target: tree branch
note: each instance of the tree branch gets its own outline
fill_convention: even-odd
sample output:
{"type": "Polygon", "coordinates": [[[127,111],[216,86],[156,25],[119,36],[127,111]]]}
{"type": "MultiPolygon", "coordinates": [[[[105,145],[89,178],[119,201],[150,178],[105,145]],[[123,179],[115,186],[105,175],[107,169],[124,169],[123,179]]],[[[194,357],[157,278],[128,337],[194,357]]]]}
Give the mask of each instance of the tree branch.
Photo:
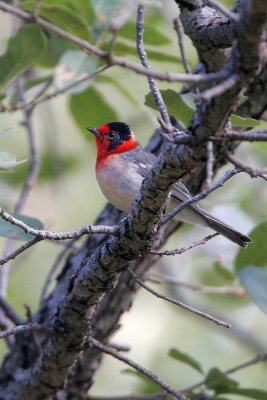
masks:
{"type": "Polygon", "coordinates": [[[115,358],[130,366],[136,370],[140,372],[152,380],[164,390],[171,395],[176,399],[181,400],[187,400],[187,398],[181,394],[175,389],[163,381],[157,376],[147,369],[126,357],[126,356],[115,351],[111,348],[101,343],[95,339],[89,336],[88,341],[89,345],[90,345],[105,353],[110,355],[115,358]]]}
{"type": "Polygon", "coordinates": [[[182,308],[195,314],[211,321],[218,325],[220,325],[227,328],[231,328],[231,325],[228,323],[220,320],[208,314],[190,306],[182,302],[159,293],[147,285],[130,269],[131,275],[132,273],[135,279],[138,283],[141,286],[149,292],[156,296],[158,298],[165,300],[182,308]]]}
{"type": "Polygon", "coordinates": [[[72,231],[62,232],[54,232],[43,230],[39,230],[31,227],[26,224],[20,220],[14,217],[6,211],[0,206],[0,215],[3,219],[20,228],[25,232],[32,235],[41,240],[47,239],[52,240],[63,240],[77,238],[83,235],[88,234],[110,234],[115,235],[119,226],[103,226],[99,225],[99,226],[88,225],[84,226],[72,231]]]}
{"type": "MultiPolygon", "coordinates": [[[[218,74],[204,74],[200,75],[190,74],[179,74],[168,72],[163,72],[150,69],[147,68],[123,58],[114,55],[104,51],[91,44],[87,41],[81,39],[73,35],[44,19],[40,17],[36,17],[34,20],[40,26],[57,34],[68,41],[75,44],[84,50],[101,58],[109,62],[109,66],[116,65],[146,76],[150,76],[160,80],[171,82],[190,82],[195,83],[218,80],[224,79],[224,75],[220,73],[218,74]]],[[[12,6],[0,0],[0,10],[17,16],[29,22],[33,22],[33,19],[31,14],[18,8],[12,6]]]]}

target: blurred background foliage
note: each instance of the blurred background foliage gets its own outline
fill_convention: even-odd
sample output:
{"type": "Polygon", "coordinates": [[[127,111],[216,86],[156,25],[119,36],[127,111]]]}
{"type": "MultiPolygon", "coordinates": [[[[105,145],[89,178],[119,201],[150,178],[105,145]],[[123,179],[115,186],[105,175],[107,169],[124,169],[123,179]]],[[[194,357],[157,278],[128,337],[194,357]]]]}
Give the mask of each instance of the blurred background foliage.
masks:
{"type": "MultiPolygon", "coordinates": [[[[37,218],[42,221],[46,229],[58,231],[70,230],[88,223],[93,223],[105,202],[96,182],[94,173],[95,146],[85,127],[98,125],[114,120],[125,121],[131,125],[144,146],[158,125],[156,121],[157,111],[147,106],[149,102],[147,78],[125,69],[112,67],[94,79],[85,82],[35,107],[33,121],[41,158],[41,168],[37,184],[31,192],[23,213],[37,218]]],[[[130,312],[122,317],[122,327],[113,340],[132,346],[129,356],[149,368],[176,387],[184,387],[203,379],[202,374],[167,355],[171,347],[194,356],[201,364],[205,372],[215,366],[223,370],[243,362],[266,347],[267,316],[246,296],[208,294],[181,288],[176,285],[154,285],[160,290],[232,323],[232,331],[219,327],[155,298],[141,289],[130,312]]],[[[73,44],[33,24],[23,25],[11,40],[15,19],[0,13],[1,34],[0,83],[2,104],[6,105],[18,101],[17,88],[12,84],[18,73],[24,73],[26,102],[43,88],[50,92],[62,90],[85,74],[93,73],[104,61],[82,51],[73,44]]],[[[204,285],[237,285],[237,272],[247,265],[266,267],[265,257],[266,253],[266,225],[255,231],[258,245],[248,253],[242,252],[235,261],[239,249],[223,238],[217,237],[203,246],[178,256],[161,258],[155,268],[156,272],[174,278],[204,285]],[[260,263],[254,261],[261,248],[260,263]]],[[[62,0],[58,1],[42,0],[39,5],[39,14],[67,31],[104,49],[108,50],[113,33],[111,28],[126,0],[62,0]]],[[[240,174],[205,200],[205,206],[217,216],[244,232],[249,232],[266,218],[267,191],[260,179],[252,179],[244,174],[240,174]]],[[[56,243],[42,242],[18,257],[12,264],[8,298],[20,315],[25,316],[25,303],[34,311],[38,308],[40,292],[47,274],[60,248],[56,243]]],[[[151,65],[156,69],[183,72],[176,35],[172,27],[172,20],[177,14],[177,8],[173,0],[149,0],[145,2],[145,45],[151,65]]],[[[151,391],[153,386],[130,373],[125,373],[125,366],[105,356],[103,363],[97,374],[92,394],[110,395],[151,391]]],[[[21,111],[1,113],[1,129],[14,128],[0,136],[1,151],[16,155],[16,160],[29,159],[29,149],[21,111]]],[[[29,168],[29,160],[11,170],[0,174],[0,204],[9,211],[13,209],[29,168]]],[[[138,62],[135,47],[135,12],[118,33],[113,49],[116,54],[138,62]]],[[[266,365],[257,365],[234,374],[242,387],[266,389],[266,365]]],[[[263,166],[267,155],[267,145],[262,143],[244,144],[238,148],[237,157],[252,165],[263,166]]],[[[169,240],[165,248],[175,248],[187,245],[203,237],[203,229],[186,225],[169,240]]],[[[196,53],[189,40],[185,37],[187,55],[192,68],[197,62],[196,53]]],[[[159,87],[172,95],[182,87],[176,83],[159,82],[159,87]]],[[[32,10],[34,0],[22,0],[19,5],[26,10],[32,10]]],[[[187,108],[181,114],[190,119],[191,110],[187,108]]],[[[260,271],[260,280],[264,280],[265,268],[260,271]]],[[[231,7],[234,2],[225,0],[224,5],[231,7]]],[[[1,342],[1,355],[5,353],[5,344],[1,342]]],[[[223,398],[231,399],[240,398],[229,394],[223,398]]],[[[1,237],[0,242],[4,248],[5,239],[1,237]]],[[[183,100],[178,108],[187,106],[183,100]]],[[[247,276],[241,280],[246,287],[247,276]]],[[[222,175],[228,165],[216,178],[222,175]]],[[[182,101],[177,95],[176,102],[182,101]]],[[[171,96],[170,105],[175,101],[171,96]]]]}

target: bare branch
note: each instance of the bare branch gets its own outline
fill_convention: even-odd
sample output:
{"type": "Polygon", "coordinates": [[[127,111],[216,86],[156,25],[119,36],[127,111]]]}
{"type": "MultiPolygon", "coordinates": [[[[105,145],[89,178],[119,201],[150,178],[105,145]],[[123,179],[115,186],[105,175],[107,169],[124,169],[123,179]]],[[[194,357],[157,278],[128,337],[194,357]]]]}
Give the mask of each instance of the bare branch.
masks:
{"type": "Polygon", "coordinates": [[[84,82],[90,80],[99,75],[103,72],[109,68],[109,67],[110,66],[106,65],[96,71],[90,74],[86,74],[84,75],[80,78],[68,85],[51,93],[41,97],[40,97],[39,93],[35,98],[26,102],[19,103],[15,103],[6,105],[1,104],[0,107],[0,112],[7,112],[5,111],[11,112],[16,111],[22,109],[32,108],[39,104],[50,100],[58,96],[67,92],[74,87],[75,87],[84,82]]]}
{"type": "MultiPolygon", "coordinates": [[[[136,33],[137,38],[136,42],[137,50],[139,57],[143,66],[150,69],[149,63],[144,46],[143,42],[144,28],[144,6],[141,4],[139,4],[137,12],[136,33]]],[[[157,85],[155,80],[150,76],[148,76],[148,80],[149,86],[155,102],[160,112],[161,117],[167,126],[170,131],[172,126],[166,105],[165,104],[163,98],[157,85]]]]}
{"type": "Polygon", "coordinates": [[[231,20],[235,22],[237,22],[239,17],[238,14],[234,13],[231,11],[221,3],[220,3],[215,0],[205,0],[205,3],[209,5],[211,7],[217,10],[221,13],[228,17],[231,20]]]}
{"type": "Polygon", "coordinates": [[[51,334],[51,330],[50,330],[46,327],[37,323],[26,323],[28,324],[21,325],[8,329],[7,329],[4,331],[0,332],[0,338],[4,338],[8,336],[15,335],[27,332],[30,332],[43,331],[43,332],[51,334]]]}
{"type": "MultiPolygon", "coordinates": [[[[252,358],[246,362],[240,364],[230,369],[225,370],[223,374],[229,375],[236,372],[240,370],[256,364],[258,363],[265,362],[267,361],[267,352],[260,354],[252,358]]],[[[181,392],[192,392],[194,389],[199,387],[206,383],[205,379],[193,385],[180,389],[181,392]]]]}
{"type": "Polygon", "coordinates": [[[124,355],[117,352],[111,348],[103,344],[97,340],[89,336],[88,341],[89,346],[94,347],[105,353],[110,355],[128,365],[146,376],[152,380],[157,384],[165,391],[179,400],[187,400],[187,398],[181,394],[175,389],[163,381],[156,375],[144,367],[138,364],[124,355]]]}
{"type": "Polygon", "coordinates": [[[31,234],[36,237],[40,239],[59,240],[63,240],[77,238],[83,235],[88,234],[109,234],[116,235],[117,229],[118,231],[118,226],[103,226],[99,225],[99,226],[88,225],[84,226],[72,231],[62,232],[54,232],[43,230],[39,230],[31,227],[16,218],[15,218],[1,207],[0,208],[0,216],[5,220],[12,224],[17,226],[24,230],[26,233],[31,234]]]}
{"type": "Polygon", "coordinates": [[[213,185],[208,189],[203,191],[197,195],[192,197],[192,198],[183,202],[163,217],[160,222],[161,226],[167,222],[180,212],[186,207],[202,200],[208,196],[211,193],[224,185],[224,183],[234,176],[235,175],[243,171],[240,169],[234,168],[236,169],[230,170],[229,170],[225,173],[224,177],[220,179],[217,183],[213,185]]]}
{"type": "MultiPolygon", "coordinates": [[[[67,40],[75,44],[86,51],[108,61],[110,66],[113,65],[117,65],[143,75],[150,76],[160,80],[164,80],[170,82],[190,82],[195,83],[220,80],[224,79],[225,75],[225,72],[214,73],[198,75],[192,74],[178,74],[174,73],[157,71],[143,67],[138,64],[123,58],[115,56],[110,57],[110,54],[92,45],[87,41],[81,39],[67,32],[55,25],[40,17],[36,17],[35,20],[40,26],[57,34],[67,40]]],[[[27,21],[32,21],[32,15],[29,13],[5,3],[4,1],[0,1],[0,10],[13,14],[27,21]]]]}
{"type": "Polygon", "coordinates": [[[60,263],[70,249],[72,249],[74,242],[78,239],[76,238],[75,238],[63,246],[65,247],[61,250],[55,259],[55,260],[46,278],[43,288],[41,292],[40,300],[43,301],[47,293],[49,286],[51,283],[60,264],[60,263]]]}
{"type": "Polygon", "coordinates": [[[151,249],[150,252],[151,254],[155,254],[161,256],[172,256],[181,254],[197,246],[202,245],[203,245],[213,238],[219,235],[217,232],[213,234],[207,236],[202,239],[192,243],[192,244],[186,247],[179,248],[172,250],[165,250],[161,251],[159,250],[155,250],[151,249]]]}
{"type": "Polygon", "coordinates": [[[31,247],[38,242],[42,240],[43,239],[39,238],[36,237],[24,243],[24,244],[14,251],[10,253],[4,257],[0,259],[0,265],[4,265],[5,264],[9,261],[16,258],[17,256],[27,250],[27,249],[31,247]]]}
{"type": "Polygon", "coordinates": [[[6,316],[11,321],[15,324],[17,325],[21,325],[23,322],[21,318],[19,317],[11,306],[4,298],[0,296],[0,307],[4,312],[6,316]]]}
{"type": "Polygon", "coordinates": [[[167,275],[160,275],[153,273],[148,275],[148,279],[155,283],[167,283],[176,285],[183,288],[188,289],[195,291],[206,293],[223,294],[230,294],[234,295],[238,297],[243,297],[246,293],[244,289],[240,287],[234,286],[205,286],[197,284],[186,282],[180,280],[167,275]]]}
{"type": "Polygon", "coordinates": [[[131,395],[131,394],[123,396],[103,396],[105,397],[99,396],[90,396],[89,395],[88,400],[163,400],[170,396],[167,393],[163,392],[157,392],[155,393],[144,395],[131,395]]]}
{"type": "Polygon", "coordinates": [[[247,141],[251,142],[258,141],[267,141],[267,129],[262,129],[264,130],[260,130],[238,131],[227,131],[220,134],[220,136],[209,136],[212,141],[247,141]]]}
{"type": "Polygon", "coordinates": [[[134,277],[138,283],[140,285],[145,289],[157,297],[161,299],[165,300],[182,308],[195,314],[211,321],[218,325],[220,325],[227,328],[229,328],[232,326],[228,323],[220,320],[208,314],[194,308],[184,303],[161,294],[145,284],[133,271],[130,267],[129,270],[134,277]]]}
{"type": "Polygon", "coordinates": [[[112,20],[110,24],[110,28],[114,31],[117,31],[127,22],[131,15],[137,2],[137,0],[128,0],[130,1],[126,2],[124,6],[120,9],[118,14],[116,14],[116,17],[112,20]]]}
{"type": "Polygon", "coordinates": [[[242,162],[232,155],[233,154],[228,153],[227,156],[227,157],[235,166],[235,167],[240,169],[249,174],[252,178],[256,177],[260,177],[267,181],[267,168],[258,168],[249,166],[242,162]]]}
{"type": "Polygon", "coordinates": [[[213,87],[202,92],[200,92],[192,94],[193,98],[197,100],[201,99],[206,100],[210,100],[215,97],[221,95],[230,89],[232,89],[238,82],[240,78],[238,74],[233,74],[228,77],[220,83],[217,85],[213,87]]]}
{"type": "Polygon", "coordinates": [[[184,68],[186,73],[191,73],[191,69],[186,55],[186,52],[183,39],[183,35],[182,28],[179,16],[173,20],[173,26],[175,31],[176,31],[178,39],[178,44],[180,51],[181,56],[184,68]]]}
{"type": "Polygon", "coordinates": [[[167,393],[163,392],[158,392],[154,393],[145,395],[135,395],[115,396],[103,396],[105,397],[99,396],[92,396],[88,397],[88,400],[163,400],[169,397],[169,396],[167,393]]]}
{"type": "Polygon", "coordinates": [[[203,186],[208,189],[209,188],[212,186],[213,174],[214,155],[213,154],[213,145],[212,141],[208,141],[206,145],[207,151],[207,155],[206,174],[206,178],[203,186]]]}

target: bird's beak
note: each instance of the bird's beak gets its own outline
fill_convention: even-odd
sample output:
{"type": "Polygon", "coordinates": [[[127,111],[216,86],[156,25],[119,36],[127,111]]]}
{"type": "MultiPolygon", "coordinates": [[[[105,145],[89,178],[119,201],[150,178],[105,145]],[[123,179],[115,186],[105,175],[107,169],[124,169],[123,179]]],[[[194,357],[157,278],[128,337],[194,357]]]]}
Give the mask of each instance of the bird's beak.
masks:
{"type": "Polygon", "coordinates": [[[91,132],[93,134],[98,137],[102,140],[103,138],[102,134],[96,129],[98,128],[88,127],[87,126],[87,130],[91,132]]]}

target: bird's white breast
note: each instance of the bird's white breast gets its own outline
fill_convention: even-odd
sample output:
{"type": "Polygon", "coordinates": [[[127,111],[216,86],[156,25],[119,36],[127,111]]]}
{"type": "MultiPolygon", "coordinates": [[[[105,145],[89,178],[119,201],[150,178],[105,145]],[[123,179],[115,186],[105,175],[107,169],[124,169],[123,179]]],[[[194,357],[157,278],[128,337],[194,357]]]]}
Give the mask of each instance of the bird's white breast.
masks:
{"type": "Polygon", "coordinates": [[[96,176],[100,187],[105,197],[117,208],[126,212],[130,211],[133,202],[144,178],[138,174],[135,166],[131,162],[125,169],[125,161],[121,160],[120,155],[112,155],[100,168],[96,170],[96,176]]]}

